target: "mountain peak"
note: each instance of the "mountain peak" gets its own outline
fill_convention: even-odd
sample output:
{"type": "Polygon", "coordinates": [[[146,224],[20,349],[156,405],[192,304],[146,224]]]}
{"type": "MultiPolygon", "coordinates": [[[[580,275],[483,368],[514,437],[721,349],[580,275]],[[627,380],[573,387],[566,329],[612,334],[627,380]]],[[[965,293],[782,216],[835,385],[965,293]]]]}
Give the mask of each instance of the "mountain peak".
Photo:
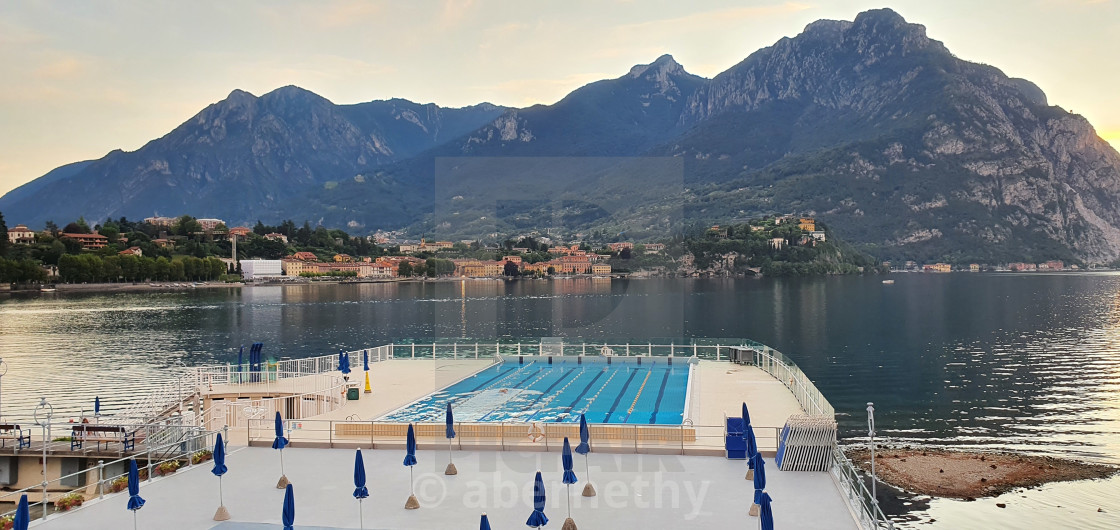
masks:
{"type": "Polygon", "coordinates": [[[635,65],[629,72],[629,76],[633,78],[637,78],[650,71],[659,74],[687,74],[683,67],[669,54],[664,54],[651,63],[635,65]]]}

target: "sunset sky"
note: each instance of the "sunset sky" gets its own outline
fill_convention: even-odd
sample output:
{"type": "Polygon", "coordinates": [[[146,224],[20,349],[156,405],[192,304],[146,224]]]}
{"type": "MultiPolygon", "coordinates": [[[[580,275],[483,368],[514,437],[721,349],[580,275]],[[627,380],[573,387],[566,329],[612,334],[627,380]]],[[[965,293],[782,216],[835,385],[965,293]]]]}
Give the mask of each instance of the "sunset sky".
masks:
{"type": "Polygon", "coordinates": [[[851,20],[861,10],[891,6],[911,22],[925,24],[931,37],[943,41],[959,58],[998,66],[1008,75],[1030,79],[1046,92],[1051,103],[1088,117],[1102,137],[1120,147],[1120,71],[1115,53],[1120,49],[1120,2],[1110,0],[918,1],[871,2],[850,0],[819,2],[741,1],[566,1],[546,2],[468,0],[389,2],[341,1],[128,1],[94,0],[80,2],[11,0],[0,3],[0,195],[64,163],[100,157],[112,149],[134,150],[160,136],[238,87],[258,95],[288,84],[301,86],[340,104],[397,97],[458,107],[484,101],[511,106],[550,103],[590,81],[621,76],[632,66],[670,52],[689,71],[709,78],[783,37],[796,35],[810,22],[823,18],[851,20]]]}

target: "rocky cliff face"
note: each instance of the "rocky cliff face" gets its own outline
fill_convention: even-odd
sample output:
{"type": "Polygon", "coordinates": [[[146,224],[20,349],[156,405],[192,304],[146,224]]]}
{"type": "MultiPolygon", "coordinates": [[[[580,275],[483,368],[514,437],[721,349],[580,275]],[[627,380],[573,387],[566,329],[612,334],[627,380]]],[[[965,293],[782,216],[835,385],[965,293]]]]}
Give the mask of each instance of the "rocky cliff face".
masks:
{"type": "Polygon", "coordinates": [[[878,246],[884,256],[971,259],[1042,259],[1049,256],[1108,263],[1120,257],[1119,156],[1081,117],[1047,105],[1045,94],[1029,81],[1009,78],[997,69],[956,59],[920,25],[910,24],[889,9],[861,13],[853,22],[821,21],[809,25],[802,34],[761,50],[712,80],[690,97],[680,120],[693,128],[670,152],[699,160],[693,172],[744,185],[733,196],[753,208],[816,213],[850,238],[878,246]],[[772,133],[762,142],[749,126],[737,139],[712,140],[729,129],[728,121],[764,124],[772,133]],[[725,163],[711,162],[713,156],[724,157],[725,163]]]}

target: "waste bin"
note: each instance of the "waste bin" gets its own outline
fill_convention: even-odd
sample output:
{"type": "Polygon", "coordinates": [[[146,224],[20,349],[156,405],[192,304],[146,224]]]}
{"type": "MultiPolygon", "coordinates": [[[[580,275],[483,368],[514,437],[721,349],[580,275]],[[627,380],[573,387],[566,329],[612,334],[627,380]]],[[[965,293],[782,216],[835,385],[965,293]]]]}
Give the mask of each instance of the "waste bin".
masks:
{"type": "Polygon", "coordinates": [[[347,389],[347,400],[359,400],[359,389],[356,387],[352,387],[347,389]]]}

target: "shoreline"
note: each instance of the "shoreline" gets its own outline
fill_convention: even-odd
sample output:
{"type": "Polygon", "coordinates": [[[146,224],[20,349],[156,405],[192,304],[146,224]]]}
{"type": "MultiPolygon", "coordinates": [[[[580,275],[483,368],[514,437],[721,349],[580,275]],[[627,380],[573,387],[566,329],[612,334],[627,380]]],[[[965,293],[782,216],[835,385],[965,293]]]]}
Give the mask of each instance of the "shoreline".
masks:
{"type": "MultiPolygon", "coordinates": [[[[876,451],[876,474],[879,479],[896,488],[924,495],[969,500],[985,497],[993,497],[1022,488],[1030,489],[1050,483],[1107,478],[1120,473],[1119,467],[1054,457],[1005,452],[963,451],[939,449],[883,448],[876,451]]],[[[869,450],[862,448],[848,448],[844,452],[862,471],[870,472],[869,450]]]]}

